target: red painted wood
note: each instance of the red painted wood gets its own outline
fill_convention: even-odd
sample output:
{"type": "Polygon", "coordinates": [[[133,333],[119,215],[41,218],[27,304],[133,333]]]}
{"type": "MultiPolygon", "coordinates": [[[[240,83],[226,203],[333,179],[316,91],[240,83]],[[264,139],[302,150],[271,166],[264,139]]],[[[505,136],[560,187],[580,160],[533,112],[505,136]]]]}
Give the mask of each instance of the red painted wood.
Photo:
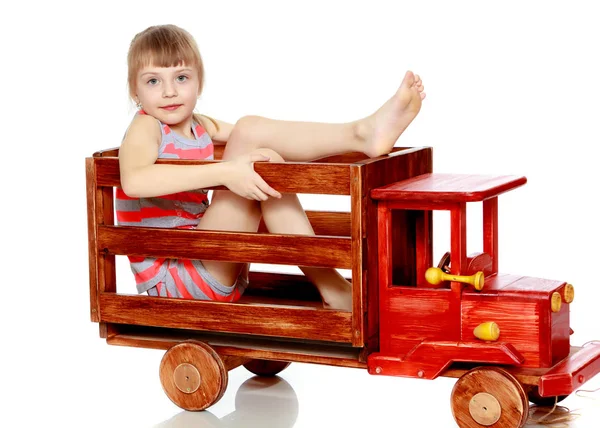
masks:
{"type": "Polygon", "coordinates": [[[526,177],[510,176],[495,176],[448,174],[431,173],[418,176],[413,178],[375,189],[370,193],[374,199],[381,200],[439,201],[452,202],[473,202],[482,201],[513,189],[526,183],[526,177]]]}
{"type": "MultiPolygon", "coordinates": [[[[451,232],[451,273],[455,275],[462,275],[466,268],[467,241],[466,230],[466,203],[462,202],[456,204],[455,208],[451,210],[450,214],[451,232]]],[[[446,322],[449,330],[449,339],[455,340],[459,340],[461,336],[460,330],[461,310],[461,297],[463,288],[470,286],[457,282],[451,282],[452,296],[450,303],[450,309],[449,318],[446,322]]]]}
{"type": "MultiPolygon", "coordinates": [[[[366,167],[365,180],[365,209],[364,238],[366,242],[366,269],[367,307],[362,309],[366,311],[367,327],[367,334],[366,353],[378,351],[380,347],[379,341],[380,337],[379,319],[380,309],[379,303],[380,299],[379,262],[381,258],[378,253],[377,201],[369,197],[371,189],[379,187],[425,173],[432,172],[432,148],[428,147],[403,149],[388,156],[360,161],[366,167]]],[[[410,266],[415,265],[414,243],[409,234],[402,234],[402,229],[409,229],[409,218],[405,216],[396,217],[396,222],[392,221],[392,225],[396,227],[397,235],[394,236],[394,244],[395,254],[391,254],[393,258],[403,258],[390,261],[394,267],[397,261],[399,265],[410,266]]]]}
{"type": "Polygon", "coordinates": [[[418,201],[404,200],[400,201],[392,200],[385,200],[389,208],[393,210],[401,209],[408,210],[450,210],[455,207],[456,202],[434,201],[418,201]]]}
{"type": "Polygon", "coordinates": [[[432,215],[431,211],[416,211],[416,275],[416,285],[422,287],[436,288],[442,286],[442,284],[435,286],[428,283],[425,278],[425,271],[429,268],[433,266],[433,255],[432,226],[432,215]]]}
{"type": "MultiPolygon", "coordinates": [[[[549,297],[553,292],[561,290],[566,283],[562,281],[553,280],[502,273],[498,274],[485,279],[485,284],[483,290],[475,293],[482,295],[488,294],[496,296],[498,292],[528,295],[532,293],[541,296],[549,297]]],[[[468,290],[469,294],[472,291],[468,290]]]]}
{"type": "Polygon", "coordinates": [[[367,329],[365,312],[366,304],[366,275],[365,271],[366,265],[366,252],[365,250],[366,242],[363,238],[364,225],[366,222],[366,204],[367,202],[364,176],[366,171],[364,167],[354,166],[350,166],[351,189],[350,193],[351,199],[351,233],[352,239],[351,243],[352,273],[352,287],[353,307],[352,311],[353,345],[357,347],[363,346],[366,341],[365,333],[367,329]]]}
{"type": "Polygon", "coordinates": [[[453,331],[458,328],[459,319],[455,319],[457,326],[450,326],[450,304],[452,292],[448,289],[435,289],[395,286],[384,291],[383,286],[380,290],[380,349],[382,353],[402,356],[423,340],[449,340],[453,338],[453,331]]]}
{"type": "Polygon", "coordinates": [[[490,255],[492,262],[492,269],[491,273],[498,273],[498,197],[494,197],[483,201],[483,244],[484,252],[490,255]]]}
{"type": "Polygon", "coordinates": [[[379,262],[379,273],[380,293],[384,293],[392,284],[392,274],[390,262],[391,258],[391,213],[386,206],[384,202],[378,205],[378,240],[379,262]]]}
{"type": "Polygon", "coordinates": [[[452,209],[450,214],[451,230],[451,273],[454,275],[462,275],[466,267],[467,247],[466,224],[466,203],[459,203],[452,209]]]}
{"type": "Polygon", "coordinates": [[[524,361],[524,357],[510,344],[502,342],[498,343],[470,342],[442,341],[423,341],[415,346],[405,357],[401,358],[394,355],[387,355],[383,353],[371,354],[368,359],[368,370],[370,374],[379,374],[410,377],[417,377],[427,379],[435,379],[454,362],[468,362],[510,365],[519,365],[524,361]]]}
{"type": "Polygon", "coordinates": [[[543,397],[549,396],[568,395],[582,386],[585,382],[593,377],[600,372],[600,342],[593,342],[588,344],[566,358],[540,377],[538,386],[540,395],[543,397]]]}
{"type": "Polygon", "coordinates": [[[559,312],[551,314],[551,325],[550,336],[552,359],[553,364],[555,364],[569,355],[571,347],[570,344],[570,340],[571,330],[569,326],[570,324],[570,305],[563,302],[561,309],[559,312]]]}
{"type": "Polygon", "coordinates": [[[542,341],[543,332],[548,333],[550,328],[543,323],[539,301],[534,300],[527,302],[515,301],[505,298],[483,298],[463,300],[462,305],[462,325],[461,332],[462,340],[474,340],[473,330],[481,323],[491,321],[496,322],[500,329],[500,341],[510,343],[525,357],[524,367],[550,367],[552,363],[549,353],[542,348],[542,341]]]}

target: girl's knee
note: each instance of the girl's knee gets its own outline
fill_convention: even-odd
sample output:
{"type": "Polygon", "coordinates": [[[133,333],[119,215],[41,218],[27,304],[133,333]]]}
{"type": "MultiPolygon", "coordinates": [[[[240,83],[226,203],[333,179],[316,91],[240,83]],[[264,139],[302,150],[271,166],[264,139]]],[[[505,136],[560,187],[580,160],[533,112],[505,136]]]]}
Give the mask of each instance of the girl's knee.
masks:
{"type": "Polygon", "coordinates": [[[231,131],[229,139],[227,144],[236,144],[238,141],[242,144],[246,144],[254,142],[253,138],[257,132],[255,130],[262,117],[256,116],[244,116],[237,121],[231,131]]]}
{"type": "Polygon", "coordinates": [[[270,157],[270,162],[285,162],[285,161],[281,155],[275,151],[271,149],[265,148],[260,148],[253,150],[252,153],[257,153],[270,157]]]}

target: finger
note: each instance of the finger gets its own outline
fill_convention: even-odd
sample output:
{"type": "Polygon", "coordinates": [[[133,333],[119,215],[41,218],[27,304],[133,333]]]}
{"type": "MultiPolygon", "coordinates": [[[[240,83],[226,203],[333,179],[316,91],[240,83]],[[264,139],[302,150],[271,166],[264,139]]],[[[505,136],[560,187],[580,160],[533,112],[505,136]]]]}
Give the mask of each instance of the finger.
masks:
{"type": "Polygon", "coordinates": [[[251,162],[270,161],[270,157],[263,155],[259,153],[254,153],[256,154],[251,154],[250,159],[251,162]]]}
{"type": "Polygon", "coordinates": [[[257,187],[258,188],[254,189],[253,193],[259,201],[264,201],[268,200],[268,196],[262,191],[257,187]]]}
{"type": "Polygon", "coordinates": [[[421,92],[421,98],[423,101],[426,97],[426,93],[425,92],[421,92]]]}
{"type": "Polygon", "coordinates": [[[281,198],[282,196],[279,192],[274,189],[269,185],[259,176],[259,180],[257,180],[256,184],[258,189],[259,189],[266,194],[273,197],[277,198],[281,198]]]}

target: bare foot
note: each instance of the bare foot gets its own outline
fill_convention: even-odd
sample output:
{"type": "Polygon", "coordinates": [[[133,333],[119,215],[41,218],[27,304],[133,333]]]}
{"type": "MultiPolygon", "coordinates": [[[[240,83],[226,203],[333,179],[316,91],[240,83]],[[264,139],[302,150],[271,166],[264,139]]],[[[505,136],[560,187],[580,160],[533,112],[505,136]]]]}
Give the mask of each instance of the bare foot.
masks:
{"type": "Polygon", "coordinates": [[[395,95],[373,114],[358,122],[358,135],[365,141],[366,146],[363,152],[372,158],[389,153],[399,137],[417,115],[420,110],[422,101],[425,97],[424,87],[420,77],[411,71],[407,71],[403,80],[395,95]]]}

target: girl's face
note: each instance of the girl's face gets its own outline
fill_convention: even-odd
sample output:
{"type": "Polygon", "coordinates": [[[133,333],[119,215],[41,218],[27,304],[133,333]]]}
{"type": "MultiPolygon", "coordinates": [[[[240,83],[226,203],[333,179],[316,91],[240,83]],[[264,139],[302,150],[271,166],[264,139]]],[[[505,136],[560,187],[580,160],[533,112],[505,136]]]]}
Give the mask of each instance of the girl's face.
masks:
{"type": "Polygon", "coordinates": [[[177,125],[190,128],[191,124],[191,119],[199,94],[199,82],[197,69],[183,64],[175,67],[157,67],[151,66],[145,67],[138,72],[136,88],[136,101],[140,102],[144,111],[155,118],[177,130],[177,125]]]}

